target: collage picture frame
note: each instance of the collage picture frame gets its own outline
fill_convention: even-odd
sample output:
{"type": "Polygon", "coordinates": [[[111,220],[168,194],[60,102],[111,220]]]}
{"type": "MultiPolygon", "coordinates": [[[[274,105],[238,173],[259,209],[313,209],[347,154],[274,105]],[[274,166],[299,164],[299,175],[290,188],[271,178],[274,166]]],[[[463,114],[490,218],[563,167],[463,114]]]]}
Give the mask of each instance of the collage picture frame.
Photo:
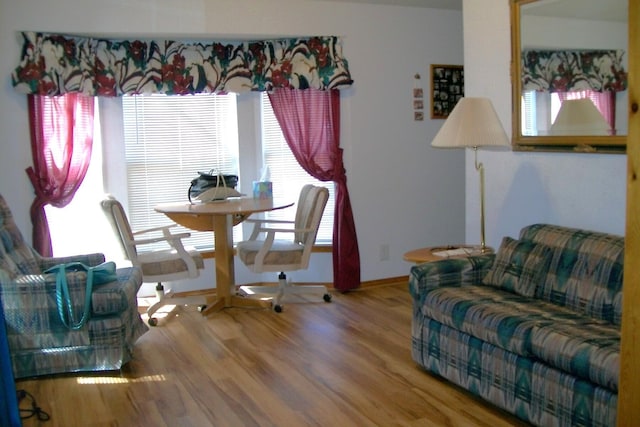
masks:
{"type": "Polygon", "coordinates": [[[430,73],[431,79],[431,119],[446,119],[449,115],[457,103],[464,95],[464,70],[463,66],[459,65],[432,64],[430,73]]]}

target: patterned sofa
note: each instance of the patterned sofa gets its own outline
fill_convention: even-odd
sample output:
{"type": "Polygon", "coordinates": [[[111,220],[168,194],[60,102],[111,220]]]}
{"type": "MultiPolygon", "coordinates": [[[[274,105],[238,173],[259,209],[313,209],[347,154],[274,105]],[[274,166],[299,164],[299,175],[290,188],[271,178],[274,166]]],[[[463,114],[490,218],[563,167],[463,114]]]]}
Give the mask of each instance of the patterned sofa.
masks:
{"type": "MultiPolygon", "coordinates": [[[[117,269],[117,281],[94,286],[91,298],[91,315],[86,324],[79,330],[68,330],[58,318],[56,299],[56,274],[43,274],[44,270],[59,263],[77,261],[90,265],[96,265],[104,261],[102,253],[62,258],[43,258],[26,244],[3,197],[0,195],[0,301],[3,307],[12,365],[15,377],[19,378],[62,373],[88,371],[116,370],[132,358],[133,344],[147,329],[138,312],[136,294],[142,282],[142,272],[136,268],[117,269]]],[[[67,273],[67,278],[74,312],[81,313],[84,306],[86,272],[67,273]]]]}
{"type": "Polygon", "coordinates": [[[618,387],[624,239],[615,235],[535,223],[522,229],[518,240],[505,236],[497,253],[462,259],[447,259],[411,267],[409,286],[413,300],[412,357],[421,367],[454,383],[526,421],[539,426],[615,426],[618,387]]]}

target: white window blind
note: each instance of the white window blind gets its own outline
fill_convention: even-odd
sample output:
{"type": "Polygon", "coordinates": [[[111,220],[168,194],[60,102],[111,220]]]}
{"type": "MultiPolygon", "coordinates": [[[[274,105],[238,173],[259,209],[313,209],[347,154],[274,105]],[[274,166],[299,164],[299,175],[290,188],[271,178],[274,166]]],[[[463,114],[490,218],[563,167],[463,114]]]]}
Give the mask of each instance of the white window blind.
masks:
{"type": "MultiPolygon", "coordinates": [[[[202,94],[198,95],[177,96],[155,95],[122,97],[128,189],[128,215],[133,231],[163,225],[171,222],[167,217],[154,211],[154,206],[163,203],[188,201],[187,194],[190,181],[197,176],[198,171],[206,172],[214,168],[224,173],[238,174],[238,148],[237,103],[235,94],[221,95],[202,94]]],[[[193,235],[186,243],[199,249],[212,249],[213,234],[188,230],[193,235]]],[[[234,227],[234,239],[240,239],[241,227],[234,227]]]]}
{"type": "MultiPolygon", "coordinates": [[[[302,187],[307,184],[321,185],[329,189],[329,199],[327,203],[316,240],[317,243],[332,243],[335,194],[333,182],[322,182],[309,175],[298,163],[287,144],[273,111],[267,94],[263,93],[261,98],[262,112],[262,147],[264,164],[268,166],[273,187],[274,201],[296,201],[302,187]]],[[[292,219],[291,213],[284,211],[272,211],[264,215],[268,218],[277,219],[292,219]]]]}
{"type": "Polygon", "coordinates": [[[537,135],[536,111],[536,97],[534,91],[529,91],[524,93],[523,92],[521,109],[522,113],[522,122],[521,124],[522,134],[526,136],[533,136],[537,135]]]}

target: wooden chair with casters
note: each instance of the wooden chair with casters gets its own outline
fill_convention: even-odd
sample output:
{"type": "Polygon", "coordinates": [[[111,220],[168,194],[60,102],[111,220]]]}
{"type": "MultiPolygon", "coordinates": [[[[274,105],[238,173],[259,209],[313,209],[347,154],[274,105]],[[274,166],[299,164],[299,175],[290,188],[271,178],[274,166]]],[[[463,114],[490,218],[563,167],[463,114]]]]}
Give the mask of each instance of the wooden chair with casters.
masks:
{"type": "Polygon", "coordinates": [[[144,283],[156,283],[156,293],[157,301],[147,308],[148,322],[150,326],[156,326],[158,321],[153,315],[162,307],[168,305],[200,305],[199,309],[206,307],[207,299],[203,296],[195,296],[181,297],[175,296],[173,288],[165,293],[163,282],[195,278],[199,276],[200,270],[204,268],[202,255],[193,248],[184,246],[182,239],[189,237],[190,233],[172,234],[171,229],[178,226],[174,224],[137,231],[132,230],[126,214],[120,202],[110,196],[101,202],[101,206],[115,233],[125,258],[142,270],[144,283]],[[156,242],[166,242],[167,248],[139,252],[139,248],[156,242]]]}
{"type": "Polygon", "coordinates": [[[305,185],[302,189],[299,197],[296,214],[294,221],[249,219],[246,221],[254,223],[254,228],[249,240],[237,243],[237,253],[240,260],[253,272],[257,273],[270,272],[279,272],[278,286],[242,286],[238,289],[240,294],[249,297],[271,297],[274,311],[282,312],[282,302],[288,294],[320,294],[326,302],[331,302],[331,296],[326,287],[322,285],[294,285],[288,281],[285,272],[307,269],[321,220],[329,195],[328,190],[324,187],[309,185],[305,185]],[[275,239],[276,234],[287,234],[292,237],[288,239],[275,239]]]}

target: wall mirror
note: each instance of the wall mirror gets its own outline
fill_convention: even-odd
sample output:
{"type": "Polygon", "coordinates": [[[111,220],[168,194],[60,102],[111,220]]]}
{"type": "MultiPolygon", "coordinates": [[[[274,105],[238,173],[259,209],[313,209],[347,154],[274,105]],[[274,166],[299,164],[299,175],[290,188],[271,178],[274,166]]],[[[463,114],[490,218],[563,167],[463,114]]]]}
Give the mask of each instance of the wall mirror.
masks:
{"type": "Polygon", "coordinates": [[[512,54],[512,109],[513,149],[517,151],[608,152],[625,154],[628,124],[626,77],[628,69],[628,35],[627,0],[511,0],[512,54]]]}

